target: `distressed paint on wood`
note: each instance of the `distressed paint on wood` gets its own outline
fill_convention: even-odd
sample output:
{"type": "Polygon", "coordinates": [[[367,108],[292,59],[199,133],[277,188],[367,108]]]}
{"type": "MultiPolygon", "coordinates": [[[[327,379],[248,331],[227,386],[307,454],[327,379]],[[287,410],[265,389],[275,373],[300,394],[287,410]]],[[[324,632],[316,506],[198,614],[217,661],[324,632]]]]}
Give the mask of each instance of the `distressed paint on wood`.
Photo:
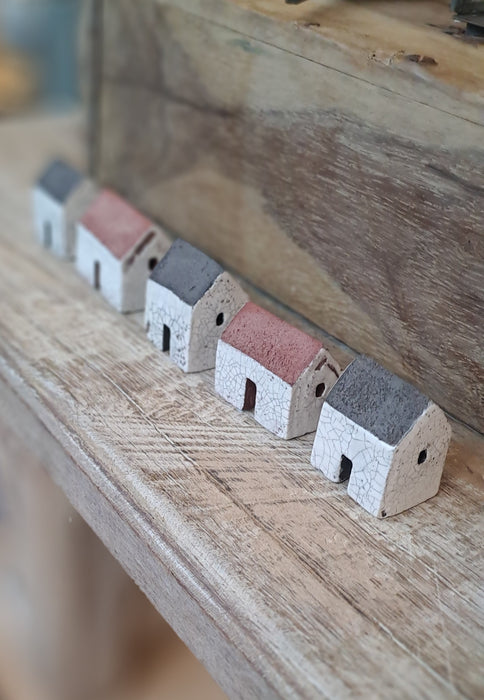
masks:
{"type": "Polygon", "coordinates": [[[377,28],[382,43],[376,45],[375,11],[337,2],[339,15],[326,4],[305,3],[299,7],[271,3],[218,0],[188,5],[184,0],[148,1],[137,4],[104,0],[103,67],[97,78],[100,97],[95,125],[99,177],[122,190],[163,223],[360,352],[365,351],[392,370],[410,379],[435,401],[482,432],[484,424],[483,365],[480,340],[484,326],[482,209],[484,205],[482,84],[475,76],[484,75],[483,47],[471,47],[427,27],[414,27],[395,18],[382,18],[377,28]],[[437,66],[402,60],[397,48],[403,45],[408,55],[434,55],[437,66]],[[354,29],[356,46],[348,47],[354,29]],[[304,27],[310,20],[321,27],[304,27]]]}
{"type": "MultiPolygon", "coordinates": [[[[289,444],[275,438],[214,395],[212,372],[185,376],[150,346],[139,323],[120,317],[66,267],[31,248],[25,199],[26,185],[38,164],[33,147],[22,161],[18,156],[29,136],[20,126],[4,125],[0,131],[0,145],[19,167],[12,173],[0,172],[0,196],[9,204],[0,211],[0,391],[11,408],[11,414],[78,509],[163,614],[232,697],[347,697],[357,692],[370,697],[387,697],[391,693],[413,697],[479,697],[482,693],[482,579],[478,566],[482,548],[483,440],[457,424],[438,498],[390,521],[378,522],[347,498],[345,490],[326,481],[309,464],[311,438],[298,439],[289,444]]],[[[48,148],[48,134],[60,134],[47,120],[43,131],[37,123],[29,133],[48,148]]],[[[337,360],[348,362],[348,353],[331,345],[337,360]]]]}

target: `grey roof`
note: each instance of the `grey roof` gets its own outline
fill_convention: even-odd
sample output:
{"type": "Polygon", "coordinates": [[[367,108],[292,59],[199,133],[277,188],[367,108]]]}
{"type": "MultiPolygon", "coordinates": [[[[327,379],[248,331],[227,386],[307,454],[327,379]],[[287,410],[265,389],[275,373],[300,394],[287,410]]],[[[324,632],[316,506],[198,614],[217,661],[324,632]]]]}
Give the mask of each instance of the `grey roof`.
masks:
{"type": "Polygon", "coordinates": [[[219,264],[199,250],[181,239],[176,239],[166,254],[160,261],[151,274],[150,279],[170,290],[183,301],[191,306],[195,305],[211,287],[217,278],[224,270],[219,264]]]}
{"type": "Polygon", "coordinates": [[[369,357],[361,355],[348,366],[327,396],[327,403],[381,440],[395,446],[408,431],[430,403],[429,399],[413,386],[384,368],[369,357]]]}
{"type": "Polygon", "coordinates": [[[60,203],[64,203],[73,191],[80,183],[84,178],[79,172],[66,163],[59,160],[54,160],[49,165],[37,181],[37,186],[44,190],[54,199],[60,203]]]}

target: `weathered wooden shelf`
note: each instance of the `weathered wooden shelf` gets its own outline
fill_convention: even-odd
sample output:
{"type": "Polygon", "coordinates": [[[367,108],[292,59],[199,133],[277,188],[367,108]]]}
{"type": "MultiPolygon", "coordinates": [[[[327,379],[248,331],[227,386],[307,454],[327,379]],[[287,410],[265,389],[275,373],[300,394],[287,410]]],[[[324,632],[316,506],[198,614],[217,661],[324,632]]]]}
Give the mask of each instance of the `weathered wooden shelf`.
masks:
{"type": "MultiPolygon", "coordinates": [[[[481,697],[483,692],[482,559],[482,510],[483,438],[455,423],[454,437],[438,497],[400,516],[383,522],[370,517],[346,496],[345,487],[326,482],[309,464],[311,437],[284,443],[214,396],[211,373],[186,376],[151,346],[136,319],[119,316],[79,279],[72,266],[55,260],[33,244],[27,186],[48,156],[61,151],[78,160],[80,141],[76,120],[42,120],[1,125],[0,214],[0,415],[35,449],[78,510],[230,696],[247,698],[442,697],[481,697]]],[[[343,364],[348,357],[345,349],[331,347],[343,364]]]]}

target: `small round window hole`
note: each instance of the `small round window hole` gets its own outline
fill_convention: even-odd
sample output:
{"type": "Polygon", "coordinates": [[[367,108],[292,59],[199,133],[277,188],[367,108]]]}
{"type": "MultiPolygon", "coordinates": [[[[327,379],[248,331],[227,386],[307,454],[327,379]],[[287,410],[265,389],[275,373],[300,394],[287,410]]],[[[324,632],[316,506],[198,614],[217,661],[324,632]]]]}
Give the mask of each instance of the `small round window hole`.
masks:
{"type": "Polygon", "coordinates": [[[158,259],[155,257],[153,257],[149,259],[148,266],[150,271],[154,270],[158,262],[158,259]]]}
{"type": "Polygon", "coordinates": [[[425,449],[419,453],[418,460],[418,464],[421,464],[426,461],[427,457],[427,450],[425,449]]]}
{"type": "Polygon", "coordinates": [[[223,324],[224,320],[224,315],[222,312],[218,314],[216,318],[216,324],[217,326],[221,326],[223,324]]]}
{"type": "Polygon", "coordinates": [[[321,397],[324,393],[326,387],[325,383],[321,383],[317,385],[315,392],[316,397],[321,397]]]}

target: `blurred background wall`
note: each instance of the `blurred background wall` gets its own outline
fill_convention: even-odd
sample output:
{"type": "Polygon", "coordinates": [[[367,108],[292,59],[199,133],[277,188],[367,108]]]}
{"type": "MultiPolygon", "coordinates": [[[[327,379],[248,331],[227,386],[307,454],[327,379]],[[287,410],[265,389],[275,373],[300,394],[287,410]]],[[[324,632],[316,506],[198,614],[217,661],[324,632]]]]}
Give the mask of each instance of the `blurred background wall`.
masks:
{"type": "Polygon", "coordinates": [[[77,67],[78,25],[83,0],[0,0],[0,113],[13,112],[33,105],[60,108],[72,105],[79,97],[79,79],[77,67]]]}

